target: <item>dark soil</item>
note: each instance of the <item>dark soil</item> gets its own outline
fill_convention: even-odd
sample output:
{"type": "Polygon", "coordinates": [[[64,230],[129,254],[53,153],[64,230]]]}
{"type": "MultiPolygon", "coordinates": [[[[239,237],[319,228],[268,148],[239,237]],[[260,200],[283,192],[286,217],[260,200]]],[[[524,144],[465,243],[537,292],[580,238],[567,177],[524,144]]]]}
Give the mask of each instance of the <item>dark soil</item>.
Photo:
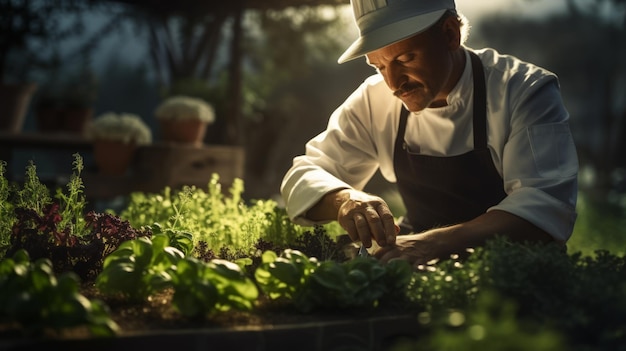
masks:
{"type": "Polygon", "coordinates": [[[103,296],[92,284],[83,284],[82,294],[90,300],[95,299],[103,301],[110,308],[109,315],[119,325],[119,336],[139,334],[151,331],[168,330],[236,328],[265,328],[286,325],[366,319],[367,318],[411,314],[404,306],[379,306],[371,309],[347,310],[317,311],[310,313],[304,313],[297,310],[288,302],[272,301],[262,296],[258,299],[252,311],[241,311],[233,310],[225,312],[216,312],[197,319],[188,318],[178,313],[171,305],[173,290],[168,290],[158,293],[139,303],[103,296]]]}

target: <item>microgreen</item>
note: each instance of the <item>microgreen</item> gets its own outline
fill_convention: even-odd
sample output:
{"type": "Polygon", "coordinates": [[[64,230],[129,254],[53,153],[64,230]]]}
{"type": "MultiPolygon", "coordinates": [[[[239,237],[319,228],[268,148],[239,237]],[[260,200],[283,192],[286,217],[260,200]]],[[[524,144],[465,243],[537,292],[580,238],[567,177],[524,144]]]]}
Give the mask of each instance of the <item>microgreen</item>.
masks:
{"type": "Polygon", "coordinates": [[[14,205],[10,198],[11,191],[9,182],[5,175],[7,163],[0,159],[0,218],[3,218],[0,222],[0,257],[4,256],[4,251],[8,248],[10,241],[9,234],[15,219],[13,211],[14,205]]]}
{"type": "Polygon", "coordinates": [[[22,189],[17,192],[17,200],[16,207],[31,209],[39,213],[43,212],[44,208],[51,203],[50,193],[47,187],[42,183],[37,175],[36,166],[33,161],[30,161],[26,168],[25,177],[22,189]]]}
{"type": "MultiPolygon", "coordinates": [[[[260,239],[285,247],[296,242],[309,229],[294,224],[289,220],[284,209],[279,207],[274,200],[255,200],[245,203],[242,197],[244,188],[242,179],[235,179],[229,190],[230,196],[225,196],[217,174],[213,174],[206,189],[191,186],[176,190],[167,187],[159,194],[135,193],[131,194],[128,206],[120,213],[120,217],[128,220],[134,227],[151,226],[158,222],[164,229],[193,233],[194,247],[199,248],[198,255],[213,256],[207,252],[218,253],[224,248],[228,249],[232,258],[240,258],[234,256],[256,256],[256,246],[260,239]]],[[[334,231],[326,231],[330,235],[339,230],[329,224],[323,228],[334,228],[334,231]]]]}
{"type": "Polygon", "coordinates": [[[69,227],[70,232],[78,236],[82,236],[85,232],[85,226],[84,213],[86,204],[86,200],[83,191],[84,186],[81,176],[82,171],[84,168],[83,160],[79,153],[74,153],[73,171],[66,186],[68,192],[64,192],[61,188],[57,188],[55,198],[59,201],[61,219],[59,226],[63,228],[69,227]]]}

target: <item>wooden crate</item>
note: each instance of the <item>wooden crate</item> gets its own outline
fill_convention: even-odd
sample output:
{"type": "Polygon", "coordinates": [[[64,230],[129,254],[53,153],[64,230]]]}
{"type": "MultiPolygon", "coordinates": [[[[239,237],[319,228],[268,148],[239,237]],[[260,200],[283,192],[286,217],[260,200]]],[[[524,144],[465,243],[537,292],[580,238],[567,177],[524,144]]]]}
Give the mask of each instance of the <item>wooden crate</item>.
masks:
{"type": "Polygon", "coordinates": [[[137,149],[137,161],[134,166],[134,172],[137,176],[161,187],[169,186],[173,188],[179,188],[185,185],[193,185],[203,189],[206,189],[213,173],[219,174],[221,184],[227,189],[231,185],[235,178],[243,178],[244,174],[245,153],[243,147],[216,145],[207,145],[200,147],[172,144],[157,144],[137,149]]]}
{"type": "Polygon", "coordinates": [[[245,156],[244,148],[237,146],[213,145],[205,145],[201,147],[188,146],[183,144],[152,144],[154,145],[140,147],[137,151],[130,173],[123,176],[109,176],[96,173],[86,173],[83,177],[85,185],[85,194],[90,198],[108,199],[138,191],[150,193],[159,193],[166,187],[179,189],[186,185],[193,186],[206,190],[213,173],[218,173],[222,190],[226,193],[236,178],[244,178],[245,156]]]}

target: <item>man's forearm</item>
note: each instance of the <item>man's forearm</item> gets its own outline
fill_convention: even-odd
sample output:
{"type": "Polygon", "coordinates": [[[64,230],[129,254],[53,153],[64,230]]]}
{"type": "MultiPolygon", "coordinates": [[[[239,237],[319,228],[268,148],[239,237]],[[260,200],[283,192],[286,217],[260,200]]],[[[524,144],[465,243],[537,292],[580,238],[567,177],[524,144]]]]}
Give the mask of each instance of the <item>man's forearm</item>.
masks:
{"type": "Polygon", "coordinates": [[[423,264],[435,259],[447,259],[453,254],[466,254],[466,249],[483,246],[488,240],[500,235],[506,237],[515,242],[554,242],[552,236],[526,220],[505,211],[495,210],[486,213],[468,222],[429,230],[421,233],[397,236],[395,246],[381,247],[375,254],[383,263],[395,258],[402,258],[416,265],[423,264]]]}
{"type": "Polygon", "coordinates": [[[434,229],[423,234],[430,236],[435,243],[434,247],[438,247],[441,252],[435,253],[439,257],[447,257],[451,254],[464,252],[466,248],[483,246],[488,240],[499,235],[505,237],[514,242],[549,242],[554,241],[553,237],[527,220],[505,211],[493,210],[465,223],[434,229]]]}
{"type": "Polygon", "coordinates": [[[316,221],[324,221],[337,220],[338,215],[338,211],[342,203],[348,200],[350,196],[348,189],[340,189],[328,193],[322,197],[320,201],[306,212],[306,218],[316,221]]]}

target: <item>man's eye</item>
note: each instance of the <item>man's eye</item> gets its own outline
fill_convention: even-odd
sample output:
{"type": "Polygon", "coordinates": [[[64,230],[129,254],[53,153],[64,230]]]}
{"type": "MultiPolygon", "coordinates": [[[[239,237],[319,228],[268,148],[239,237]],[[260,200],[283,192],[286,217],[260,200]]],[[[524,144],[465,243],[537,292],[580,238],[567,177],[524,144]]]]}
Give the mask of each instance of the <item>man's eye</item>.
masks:
{"type": "Polygon", "coordinates": [[[400,63],[405,63],[409,62],[413,60],[414,56],[410,54],[405,54],[407,55],[402,55],[396,58],[396,61],[400,63]]]}

